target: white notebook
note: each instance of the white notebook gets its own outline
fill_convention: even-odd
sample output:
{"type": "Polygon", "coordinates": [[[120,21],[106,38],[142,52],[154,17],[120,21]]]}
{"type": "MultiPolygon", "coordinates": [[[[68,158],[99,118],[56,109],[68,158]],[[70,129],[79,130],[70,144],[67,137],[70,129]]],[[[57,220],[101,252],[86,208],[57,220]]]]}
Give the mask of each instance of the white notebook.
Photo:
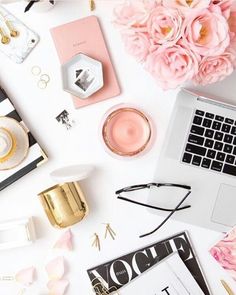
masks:
{"type": "Polygon", "coordinates": [[[148,270],[146,271],[131,282],[119,290],[121,295],[128,295],[132,294],[145,295],[205,295],[202,291],[192,275],[187,268],[179,256],[177,252],[170,255],[165,259],[148,270]]]}

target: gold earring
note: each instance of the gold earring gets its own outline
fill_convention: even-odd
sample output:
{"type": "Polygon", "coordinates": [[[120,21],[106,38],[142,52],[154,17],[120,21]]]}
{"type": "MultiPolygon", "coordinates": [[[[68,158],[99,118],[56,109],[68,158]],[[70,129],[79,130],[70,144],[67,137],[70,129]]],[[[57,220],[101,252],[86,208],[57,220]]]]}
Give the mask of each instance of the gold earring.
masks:
{"type": "Polygon", "coordinates": [[[12,24],[9,20],[5,20],[5,22],[10,32],[10,36],[14,38],[19,36],[20,34],[20,32],[15,29],[12,24]]]}
{"type": "Polygon", "coordinates": [[[93,244],[92,242],[92,247],[94,247],[98,248],[99,252],[101,249],[100,240],[98,234],[94,233],[93,237],[94,236],[93,244]]]}
{"type": "Polygon", "coordinates": [[[116,233],[114,231],[111,227],[109,223],[105,223],[106,227],[105,234],[105,240],[107,238],[107,234],[109,233],[112,239],[115,240],[116,233]]]}
{"type": "Polygon", "coordinates": [[[96,7],[95,0],[89,0],[90,10],[93,11],[94,11],[96,7]]]}
{"type": "Polygon", "coordinates": [[[1,42],[1,43],[5,45],[10,43],[10,39],[6,34],[2,28],[0,28],[1,42]]]}

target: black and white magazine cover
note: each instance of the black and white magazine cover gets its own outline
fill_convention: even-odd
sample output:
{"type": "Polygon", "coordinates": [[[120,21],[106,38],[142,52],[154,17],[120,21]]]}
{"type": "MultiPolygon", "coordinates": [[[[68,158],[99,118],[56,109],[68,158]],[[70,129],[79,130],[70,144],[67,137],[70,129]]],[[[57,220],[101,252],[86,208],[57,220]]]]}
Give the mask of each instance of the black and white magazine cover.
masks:
{"type": "Polygon", "coordinates": [[[158,262],[160,261],[172,253],[177,251],[182,260],[195,279],[205,295],[211,295],[199,263],[192,246],[187,232],[182,232],[180,233],[137,250],[92,268],[88,269],[87,272],[92,284],[94,290],[97,295],[102,294],[111,294],[125,285],[158,262]]]}

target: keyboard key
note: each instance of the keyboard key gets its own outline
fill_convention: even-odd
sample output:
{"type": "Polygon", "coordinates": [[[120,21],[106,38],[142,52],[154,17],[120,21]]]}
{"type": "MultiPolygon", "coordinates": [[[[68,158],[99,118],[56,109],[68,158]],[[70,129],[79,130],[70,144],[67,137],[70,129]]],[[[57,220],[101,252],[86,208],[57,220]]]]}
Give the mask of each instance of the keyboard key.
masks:
{"type": "Polygon", "coordinates": [[[217,121],[214,121],[212,127],[212,129],[216,130],[220,130],[220,129],[222,125],[223,124],[217,121]]]}
{"type": "Polygon", "coordinates": [[[203,122],[203,126],[209,128],[211,127],[212,121],[209,119],[204,119],[203,122]]]}
{"type": "Polygon", "coordinates": [[[217,116],[216,115],[215,120],[223,122],[224,121],[224,117],[220,116],[217,116]]]}
{"type": "Polygon", "coordinates": [[[208,168],[207,169],[209,168],[211,164],[211,160],[206,158],[203,158],[202,163],[202,165],[200,165],[204,168],[208,168]]]}
{"type": "Polygon", "coordinates": [[[191,133],[201,135],[205,134],[204,133],[204,128],[194,125],[192,125],[191,129],[191,133]]]}
{"type": "Polygon", "coordinates": [[[234,120],[227,118],[225,120],[226,123],[233,125],[234,124],[234,120]]]}
{"type": "Polygon", "coordinates": [[[223,167],[223,163],[221,162],[213,161],[211,167],[212,170],[216,171],[221,172],[221,171],[223,167]]]}
{"type": "Polygon", "coordinates": [[[236,145],[236,137],[234,137],[233,145],[236,145]]]}
{"type": "Polygon", "coordinates": [[[196,110],[196,112],[195,112],[197,115],[204,116],[205,112],[200,110],[196,110]]]}
{"type": "Polygon", "coordinates": [[[187,144],[186,149],[187,152],[199,155],[205,156],[206,152],[206,148],[195,145],[189,144],[187,144]]]}
{"type": "Polygon", "coordinates": [[[233,146],[231,145],[225,144],[224,148],[224,152],[229,153],[231,153],[233,149],[233,146]]]}
{"type": "Polygon", "coordinates": [[[189,137],[188,142],[193,143],[199,145],[203,145],[204,141],[204,138],[196,135],[190,134],[189,137]]]}
{"type": "Polygon", "coordinates": [[[201,118],[203,117],[195,116],[193,122],[193,123],[197,125],[201,125],[203,119],[201,118]]]}
{"type": "Polygon", "coordinates": [[[214,118],[214,114],[210,113],[206,113],[205,117],[206,116],[208,118],[213,119],[214,118]]]}
{"type": "Polygon", "coordinates": [[[213,159],[215,158],[216,152],[217,151],[212,150],[208,150],[207,155],[208,158],[213,159]]]}
{"type": "Polygon", "coordinates": [[[221,151],[223,147],[223,143],[216,141],[214,147],[215,150],[221,151]]]}
{"type": "Polygon", "coordinates": [[[236,155],[236,147],[234,147],[233,154],[236,155]]]}
{"type": "Polygon", "coordinates": [[[214,143],[214,141],[210,139],[206,139],[205,142],[204,146],[208,148],[212,148],[214,143]]]}
{"type": "Polygon", "coordinates": [[[213,138],[214,132],[214,131],[210,129],[206,129],[205,133],[205,137],[209,138],[213,138]]]}
{"type": "Polygon", "coordinates": [[[234,137],[228,134],[225,134],[224,138],[224,142],[227,143],[231,144],[230,143],[232,142],[233,138],[234,137]]]}
{"type": "Polygon", "coordinates": [[[235,158],[235,156],[231,155],[227,155],[226,160],[226,162],[230,164],[234,164],[235,158]]]}
{"type": "Polygon", "coordinates": [[[236,166],[228,165],[230,164],[225,164],[223,170],[224,173],[231,175],[236,176],[236,166]]]}
{"type": "Polygon", "coordinates": [[[236,135],[236,127],[232,127],[231,133],[232,135],[236,135]]]}
{"type": "Polygon", "coordinates": [[[202,158],[199,156],[194,155],[192,162],[192,164],[196,166],[200,166],[202,158]]]}
{"type": "Polygon", "coordinates": [[[222,133],[217,131],[215,134],[214,139],[220,141],[223,139],[223,135],[225,134],[222,133]]]}
{"type": "Polygon", "coordinates": [[[231,128],[231,126],[226,124],[222,124],[224,125],[222,126],[221,131],[226,132],[224,133],[229,133],[231,128]]]}
{"type": "Polygon", "coordinates": [[[225,158],[226,155],[224,153],[220,152],[218,152],[217,155],[216,159],[219,161],[222,161],[223,162],[225,158]]]}
{"type": "Polygon", "coordinates": [[[182,161],[185,163],[191,163],[192,157],[192,155],[188,153],[184,153],[184,155],[182,161]]]}

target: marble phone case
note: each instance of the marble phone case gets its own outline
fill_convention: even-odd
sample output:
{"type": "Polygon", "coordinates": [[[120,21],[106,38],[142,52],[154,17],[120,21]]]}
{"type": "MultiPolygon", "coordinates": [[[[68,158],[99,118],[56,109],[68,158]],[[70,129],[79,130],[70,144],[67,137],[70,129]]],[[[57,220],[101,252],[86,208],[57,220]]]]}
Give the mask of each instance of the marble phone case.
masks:
{"type": "MultiPolygon", "coordinates": [[[[0,26],[8,37],[10,37],[10,44],[2,44],[0,41],[0,51],[10,58],[14,62],[19,64],[23,62],[39,41],[39,36],[13,15],[11,13],[1,6],[0,7],[0,26]],[[9,29],[6,24],[6,21],[9,21],[12,27],[19,32],[19,36],[15,37],[11,37],[9,29]]],[[[0,38],[1,41],[1,35],[0,38]]]]}

